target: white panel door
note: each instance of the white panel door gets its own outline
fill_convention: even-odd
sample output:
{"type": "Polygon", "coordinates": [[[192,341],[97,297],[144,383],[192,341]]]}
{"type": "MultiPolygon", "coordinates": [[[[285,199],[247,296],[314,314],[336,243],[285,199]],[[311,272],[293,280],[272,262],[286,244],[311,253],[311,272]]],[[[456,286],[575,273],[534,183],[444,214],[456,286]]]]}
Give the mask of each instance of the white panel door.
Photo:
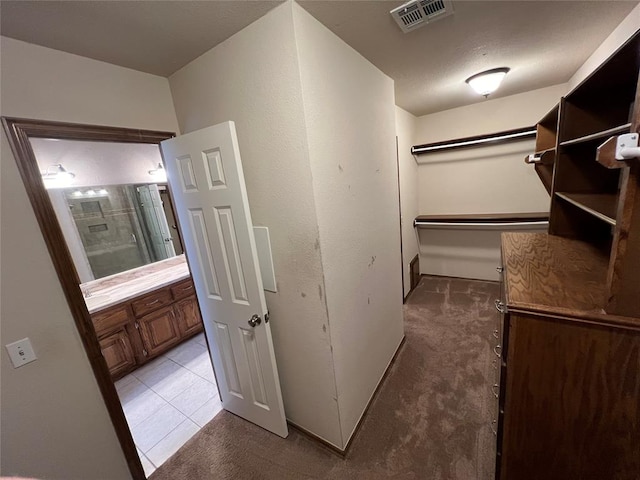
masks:
{"type": "Polygon", "coordinates": [[[169,181],[202,314],[223,405],[225,409],[283,437],[288,435],[270,328],[264,317],[267,313],[246,189],[234,122],[227,122],[164,141],[161,146],[169,181]]]}

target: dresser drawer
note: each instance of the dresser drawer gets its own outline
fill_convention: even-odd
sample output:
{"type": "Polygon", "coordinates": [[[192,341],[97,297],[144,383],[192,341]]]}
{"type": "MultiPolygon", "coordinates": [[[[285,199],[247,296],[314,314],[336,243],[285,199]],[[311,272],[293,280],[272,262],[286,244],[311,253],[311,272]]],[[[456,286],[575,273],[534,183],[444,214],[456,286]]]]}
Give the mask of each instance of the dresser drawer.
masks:
{"type": "Polygon", "coordinates": [[[171,287],[171,291],[174,299],[180,299],[185,298],[195,293],[194,285],[191,279],[187,280],[179,283],[171,287]]]}
{"type": "Polygon", "coordinates": [[[139,317],[172,303],[173,299],[169,288],[160,290],[133,301],[131,303],[135,316],[139,317]]]}
{"type": "Polygon", "coordinates": [[[113,307],[101,312],[90,315],[96,331],[96,332],[99,337],[130,321],[130,314],[127,305],[120,305],[122,306],[113,307]]]}

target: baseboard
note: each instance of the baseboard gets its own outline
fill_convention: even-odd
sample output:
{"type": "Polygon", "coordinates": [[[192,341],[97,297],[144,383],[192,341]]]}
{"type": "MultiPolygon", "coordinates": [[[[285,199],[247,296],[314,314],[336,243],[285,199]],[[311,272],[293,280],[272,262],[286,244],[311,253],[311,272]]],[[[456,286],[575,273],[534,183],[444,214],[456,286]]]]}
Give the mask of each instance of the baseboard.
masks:
{"type": "Polygon", "coordinates": [[[378,383],[369,400],[361,416],[351,434],[341,455],[344,456],[348,453],[349,449],[359,432],[363,422],[373,402],[385,381],[403,346],[406,340],[406,336],[404,334],[401,340],[378,383]]]}
{"type": "Polygon", "coordinates": [[[458,279],[468,281],[473,281],[491,283],[500,283],[500,280],[493,280],[474,278],[447,275],[430,273],[422,273],[420,277],[436,277],[444,279],[458,279]]]}
{"type": "Polygon", "coordinates": [[[388,375],[391,368],[395,362],[400,352],[403,345],[405,344],[406,337],[404,334],[395,352],[387,366],[368,402],[345,447],[344,450],[304,428],[287,419],[288,425],[335,454],[343,458],[348,454],[349,449],[360,430],[362,424],[375,398],[388,375]]]}
{"type": "MultiPolygon", "coordinates": [[[[405,304],[408,300],[411,295],[416,289],[419,283],[419,282],[413,286],[404,298],[403,300],[403,304],[405,304]]],[[[425,275],[423,274],[419,274],[420,278],[424,277],[425,275]]]]}
{"type": "Polygon", "coordinates": [[[287,420],[288,425],[322,446],[329,450],[333,453],[344,459],[346,452],[342,450],[333,444],[304,428],[296,424],[289,420],[287,420]]]}

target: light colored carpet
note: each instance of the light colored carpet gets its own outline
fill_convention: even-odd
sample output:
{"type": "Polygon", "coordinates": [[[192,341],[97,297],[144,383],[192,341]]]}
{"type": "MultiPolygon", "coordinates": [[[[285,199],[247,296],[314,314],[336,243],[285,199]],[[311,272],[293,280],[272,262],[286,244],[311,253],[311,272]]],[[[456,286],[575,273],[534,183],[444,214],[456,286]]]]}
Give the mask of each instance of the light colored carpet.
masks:
{"type": "Polygon", "coordinates": [[[488,480],[494,475],[495,439],[490,429],[493,394],[492,335],[497,319],[493,301],[499,294],[498,283],[424,276],[404,308],[406,341],[373,403],[344,460],[292,428],[288,439],[282,439],[233,415],[223,411],[152,475],[152,480],[247,479],[317,479],[488,480]]]}

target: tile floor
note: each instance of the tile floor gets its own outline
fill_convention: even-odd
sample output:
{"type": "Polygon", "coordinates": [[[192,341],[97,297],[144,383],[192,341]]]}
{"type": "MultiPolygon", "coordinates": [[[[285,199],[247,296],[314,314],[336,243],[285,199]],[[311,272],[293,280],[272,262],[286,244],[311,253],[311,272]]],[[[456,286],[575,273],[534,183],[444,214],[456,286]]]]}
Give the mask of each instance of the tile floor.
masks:
{"type": "Polygon", "coordinates": [[[163,463],[219,412],[222,408],[218,395],[215,378],[203,334],[199,334],[176,347],[116,382],[116,386],[122,405],[147,477],[163,463]]]}

